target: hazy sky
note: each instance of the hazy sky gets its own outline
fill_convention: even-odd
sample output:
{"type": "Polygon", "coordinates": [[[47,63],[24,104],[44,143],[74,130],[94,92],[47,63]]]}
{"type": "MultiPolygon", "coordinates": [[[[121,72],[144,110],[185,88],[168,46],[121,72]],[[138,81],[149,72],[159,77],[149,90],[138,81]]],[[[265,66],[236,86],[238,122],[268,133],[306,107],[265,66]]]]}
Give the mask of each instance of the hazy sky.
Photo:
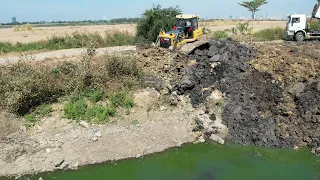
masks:
{"type": "MultiPolygon", "coordinates": [[[[11,22],[11,19],[14,15],[18,21],[63,20],[84,20],[89,19],[93,20],[102,19],[106,16],[107,19],[123,17],[139,17],[146,8],[151,8],[153,4],[159,4],[165,7],[178,5],[183,11],[183,13],[194,14],[198,14],[202,17],[215,18],[227,17],[231,15],[234,17],[250,17],[250,13],[244,8],[239,6],[238,4],[242,0],[159,0],[1,0],[2,1],[0,8],[0,22],[11,22]]],[[[258,15],[269,16],[284,16],[288,14],[299,13],[311,14],[313,7],[317,0],[268,0],[268,4],[261,7],[261,11],[258,12],[258,15]]]]}

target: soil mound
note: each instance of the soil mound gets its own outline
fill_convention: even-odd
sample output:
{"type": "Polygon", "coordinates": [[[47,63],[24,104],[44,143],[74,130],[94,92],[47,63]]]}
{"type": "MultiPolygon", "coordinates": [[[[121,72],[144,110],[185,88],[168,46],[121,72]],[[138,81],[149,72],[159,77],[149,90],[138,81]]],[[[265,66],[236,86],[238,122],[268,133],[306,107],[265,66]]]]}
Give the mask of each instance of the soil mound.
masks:
{"type": "Polygon", "coordinates": [[[196,60],[192,65],[185,68],[185,74],[179,82],[172,85],[172,91],[176,91],[179,95],[186,94],[190,95],[191,102],[194,106],[198,106],[206,101],[206,97],[210,95],[214,89],[218,88],[224,94],[225,100],[223,107],[222,118],[223,122],[227,125],[229,132],[227,139],[233,142],[241,144],[252,144],[262,146],[268,146],[284,148],[292,148],[295,146],[307,146],[316,149],[319,147],[319,134],[316,130],[320,125],[319,116],[320,103],[319,96],[319,81],[314,79],[320,77],[320,65],[319,57],[315,55],[319,53],[316,47],[318,43],[309,43],[299,44],[285,43],[272,45],[268,44],[255,45],[254,49],[247,45],[238,43],[230,40],[220,41],[211,40],[209,46],[203,49],[199,49],[187,58],[196,60]]]}
{"type": "Polygon", "coordinates": [[[191,103],[195,106],[199,105],[204,102],[205,98],[211,93],[215,84],[220,82],[223,79],[236,76],[237,74],[245,72],[249,68],[248,61],[255,57],[255,53],[252,48],[248,46],[240,44],[230,40],[224,41],[219,41],[211,40],[209,42],[210,46],[202,50],[198,49],[191,55],[189,55],[189,58],[196,59],[196,63],[186,69],[186,75],[181,82],[178,83],[173,86],[173,90],[177,91],[178,94],[190,93],[191,103]]]}

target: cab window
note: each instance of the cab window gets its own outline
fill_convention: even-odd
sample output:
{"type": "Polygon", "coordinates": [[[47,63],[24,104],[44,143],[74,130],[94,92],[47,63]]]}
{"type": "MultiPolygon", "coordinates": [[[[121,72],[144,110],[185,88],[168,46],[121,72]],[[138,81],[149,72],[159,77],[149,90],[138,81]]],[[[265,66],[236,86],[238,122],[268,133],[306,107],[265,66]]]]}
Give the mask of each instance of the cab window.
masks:
{"type": "Polygon", "coordinates": [[[300,18],[293,18],[292,21],[292,23],[300,23],[300,18]]]}

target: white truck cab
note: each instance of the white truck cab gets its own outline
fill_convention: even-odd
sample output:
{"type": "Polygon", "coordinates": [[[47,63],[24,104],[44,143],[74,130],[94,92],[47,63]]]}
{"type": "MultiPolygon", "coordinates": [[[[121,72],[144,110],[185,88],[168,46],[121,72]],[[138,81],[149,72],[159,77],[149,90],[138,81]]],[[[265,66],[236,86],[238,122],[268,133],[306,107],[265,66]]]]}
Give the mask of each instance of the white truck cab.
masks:
{"type": "Polygon", "coordinates": [[[286,33],[289,38],[292,38],[298,41],[302,41],[308,36],[307,31],[307,18],[305,14],[294,14],[292,15],[288,15],[288,20],[286,26],[286,33]]]}

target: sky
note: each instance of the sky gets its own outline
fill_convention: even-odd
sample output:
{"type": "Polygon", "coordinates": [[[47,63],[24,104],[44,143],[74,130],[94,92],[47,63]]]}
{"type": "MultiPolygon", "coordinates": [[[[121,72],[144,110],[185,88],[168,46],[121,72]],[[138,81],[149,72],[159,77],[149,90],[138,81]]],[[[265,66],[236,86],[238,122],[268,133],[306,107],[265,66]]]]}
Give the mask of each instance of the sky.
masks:
{"type": "MultiPolygon", "coordinates": [[[[189,14],[197,14],[201,16],[201,18],[227,18],[231,16],[235,18],[240,17],[250,17],[251,14],[244,8],[237,4],[243,1],[239,0],[157,0],[0,0],[2,2],[0,8],[0,22],[11,22],[12,17],[16,17],[18,21],[44,21],[71,20],[91,20],[108,19],[126,17],[140,17],[144,10],[152,7],[152,5],[161,5],[162,7],[179,6],[184,13],[189,14]]],[[[267,0],[268,4],[262,6],[260,11],[256,14],[259,16],[278,17],[285,17],[287,14],[302,13],[309,15],[311,14],[314,4],[316,4],[317,0],[267,0]]]]}

